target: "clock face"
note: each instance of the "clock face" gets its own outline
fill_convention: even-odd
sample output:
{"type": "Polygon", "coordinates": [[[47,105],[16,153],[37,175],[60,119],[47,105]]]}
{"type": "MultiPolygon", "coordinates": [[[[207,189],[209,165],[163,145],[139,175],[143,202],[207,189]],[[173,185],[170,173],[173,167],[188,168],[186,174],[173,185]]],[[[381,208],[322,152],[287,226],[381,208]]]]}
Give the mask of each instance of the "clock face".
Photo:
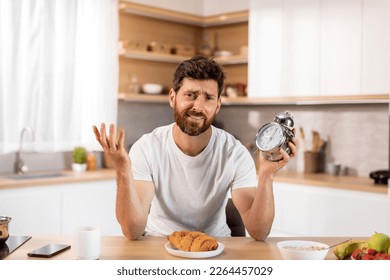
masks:
{"type": "Polygon", "coordinates": [[[262,127],[258,133],[258,135],[256,141],[257,146],[260,150],[265,151],[269,151],[276,147],[282,142],[283,136],[283,131],[280,125],[273,123],[269,123],[262,127]]]}

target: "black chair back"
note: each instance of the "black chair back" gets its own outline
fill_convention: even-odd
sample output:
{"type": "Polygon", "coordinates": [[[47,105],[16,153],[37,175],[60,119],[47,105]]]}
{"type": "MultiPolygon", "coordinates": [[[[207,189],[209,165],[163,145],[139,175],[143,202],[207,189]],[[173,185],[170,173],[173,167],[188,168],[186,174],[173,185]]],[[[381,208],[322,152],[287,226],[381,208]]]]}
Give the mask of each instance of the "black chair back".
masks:
{"type": "Polygon", "coordinates": [[[233,202],[231,198],[229,198],[226,207],[226,215],[227,223],[229,227],[231,230],[231,236],[246,236],[245,226],[244,225],[241,217],[233,202]]]}

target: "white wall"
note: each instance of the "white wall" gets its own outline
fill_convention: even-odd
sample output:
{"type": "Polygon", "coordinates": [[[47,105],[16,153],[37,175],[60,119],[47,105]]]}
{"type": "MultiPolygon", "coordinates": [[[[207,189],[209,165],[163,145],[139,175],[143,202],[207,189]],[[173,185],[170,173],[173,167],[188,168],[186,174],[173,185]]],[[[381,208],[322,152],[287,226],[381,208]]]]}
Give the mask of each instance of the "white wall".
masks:
{"type": "Polygon", "coordinates": [[[128,2],[132,2],[161,8],[166,9],[192,14],[203,16],[207,16],[217,14],[226,13],[245,10],[249,9],[249,0],[190,0],[192,1],[184,0],[128,0],[128,2]]]}
{"type": "Polygon", "coordinates": [[[226,13],[245,10],[249,10],[249,0],[203,0],[203,16],[215,15],[216,14],[226,13]]]}

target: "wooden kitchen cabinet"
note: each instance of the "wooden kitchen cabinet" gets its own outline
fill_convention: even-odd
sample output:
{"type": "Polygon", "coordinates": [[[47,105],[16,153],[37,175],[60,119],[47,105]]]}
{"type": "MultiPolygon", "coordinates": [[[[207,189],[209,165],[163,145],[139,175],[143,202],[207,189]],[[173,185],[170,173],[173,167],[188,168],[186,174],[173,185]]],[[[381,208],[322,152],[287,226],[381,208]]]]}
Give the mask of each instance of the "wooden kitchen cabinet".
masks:
{"type": "Polygon", "coordinates": [[[119,92],[125,93],[129,93],[129,87],[132,77],[136,77],[140,86],[145,83],[158,83],[164,86],[165,92],[169,89],[173,71],[179,62],[187,57],[181,55],[177,56],[169,54],[170,48],[177,44],[181,43],[193,45],[196,45],[196,33],[200,34],[200,30],[196,27],[191,26],[149,17],[131,14],[127,12],[120,12],[120,39],[124,44],[124,48],[127,52],[120,54],[119,73],[119,92]],[[148,45],[156,42],[156,48],[162,48],[162,45],[166,46],[167,52],[157,51],[147,52],[148,45]]]}
{"type": "Polygon", "coordinates": [[[276,236],[280,235],[289,236],[371,236],[375,231],[380,232],[388,232],[390,227],[389,220],[389,213],[388,198],[387,194],[373,193],[358,191],[344,190],[325,187],[313,186],[274,182],[274,192],[276,213],[271,235],[276,236]]]}
{"type": "Polygon", "coordinates": [[[130,82],[136,76],[139,86],[145,83],[158,83],[164,85],[164,93],[168,93],[171,86],[172,75],[177,65],[182,61],[191,57],[198,52],[206,33],[208,35],[210,46],[214,49],[216,34],[218,39],[218,49],[231,51],[233,55],[225,57],[215,57],[223,65],[227,76],[226,84],[233,84],[238,83],[247,84],[247,55],[242,53],[241,46],[248,46],[248,11],[226,14],[224,19],[218,16],[203,17],[180,13],[168,10],[127,2],[122,2],[119,6],[120,40],[123,47],[120,53],[119,89],[120,98],[128,95],[130,82]]]}

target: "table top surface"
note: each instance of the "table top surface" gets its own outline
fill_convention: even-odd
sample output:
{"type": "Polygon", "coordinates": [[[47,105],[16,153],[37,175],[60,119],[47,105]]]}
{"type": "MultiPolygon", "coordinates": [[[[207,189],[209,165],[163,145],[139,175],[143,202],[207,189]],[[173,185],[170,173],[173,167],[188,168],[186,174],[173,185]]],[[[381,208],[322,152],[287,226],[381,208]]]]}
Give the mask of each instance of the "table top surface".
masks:
{"type": "MultiPolygon", "coordinates": [[[[277,247],[277,242],[285,240],[309,240],[321,242],[330,245],[347,240],[347,237],[269,237],[263,242],[259,242],[249,237],[218,237],[217,240],[224,245],[224,251],[220,254],[209,259],[240,260],[281,260],[282,258],[277,247]]],[[[187,259],[172,255],[164,248],[167,241],[167,237],[143,237],[135,241],[131,241],[122,236],[102,236],[101,241],[101,253],[99,259],[104,260],[172,260],[187,259]]],[[[35,236],[33,235],[31,239],[5,258],[5,260],[47,260],[47,258],[28,257],[27,253],[48,244],[53,244],[57,243],[72,245],[71,249],[54,256],[50,260],[76,260],[75,251],[74,240],[72,236],[35,236]]],[[[332,248],[327,255],[326,260],[336,260],[332,248]]]]}

